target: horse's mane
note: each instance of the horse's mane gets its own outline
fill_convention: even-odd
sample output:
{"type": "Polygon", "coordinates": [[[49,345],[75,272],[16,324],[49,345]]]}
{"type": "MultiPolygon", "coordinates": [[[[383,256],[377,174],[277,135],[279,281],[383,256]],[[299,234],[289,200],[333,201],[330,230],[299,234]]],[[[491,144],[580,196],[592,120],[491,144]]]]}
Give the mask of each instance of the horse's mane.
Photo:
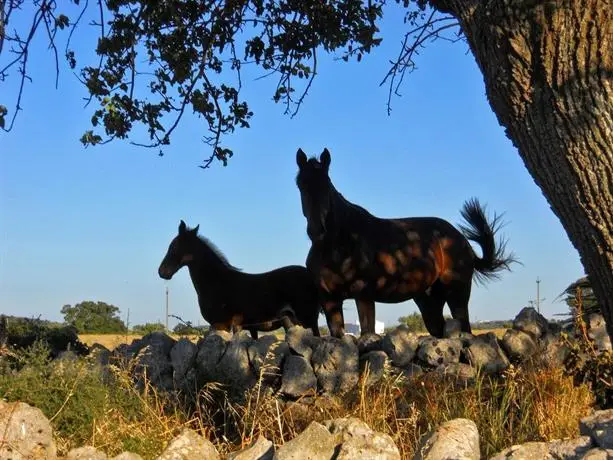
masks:
{"type": "Polygon", "coordinates": [[[242,271],[240,269],[230,264],[227,258],[219,248],[211,241],[207,238],[201,235],[197,235],[199,241],[208,247],[214,255],[218,257],[219,259],[227,268],[238,271],[242,271]]]}

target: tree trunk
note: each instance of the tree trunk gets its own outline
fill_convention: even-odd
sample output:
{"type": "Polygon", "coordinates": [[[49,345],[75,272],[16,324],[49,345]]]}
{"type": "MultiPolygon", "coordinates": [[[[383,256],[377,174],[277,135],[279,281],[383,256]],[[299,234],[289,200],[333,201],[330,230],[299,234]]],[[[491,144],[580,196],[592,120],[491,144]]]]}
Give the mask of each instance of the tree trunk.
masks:
{"type": "Polygon", "coordinates": [[[613,341],[613,3],[608,0],[506,0],[490,1],[468,0],[431,0],[432,6],[457,17],[483,75],[488,98],[493,110],[522,157],[525,165],[565,229],[572,243],[578,251],[604,315],[609,335],[613,341]]]}

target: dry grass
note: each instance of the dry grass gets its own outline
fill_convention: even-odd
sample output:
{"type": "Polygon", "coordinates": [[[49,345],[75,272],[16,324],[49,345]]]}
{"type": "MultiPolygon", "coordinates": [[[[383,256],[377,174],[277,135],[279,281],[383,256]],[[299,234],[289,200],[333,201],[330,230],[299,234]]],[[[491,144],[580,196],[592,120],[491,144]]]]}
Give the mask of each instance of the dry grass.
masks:
{"type": "MultiPolygon", "coordinates": [[[[141,338],[142,334],[80,334],[79,339],[88,346],[90,346],[96,343],[100,344],[111,350],[124,343],[130,344],[135,340],[141,338]]],[[[199,339],[199,336],[185,336],[195,342],[199,339]]],[[[186,337],[173,334],[169,335],[177,340],[182,337],[186,337]]]]}
{"type": "Polygon", "coordinates": [[[211,433],[219,451],[225,453],[247,444],[261,434],[278,446],[293,438],[314,420],[319,422],[340,417],[356,417],[366,422],[372,429],[389,434],[401,451],[402,458],[411,458],[421,436],[444,421],[460,417],[475,421],[482,437],[482,456],[487,457],[511,445],[531,441],[547,440],[578,436],[578,420],[588,413],[593,403],[593,397],[586,386],[573,387],[572,377],[564,376],[562,369],[538,369],[526,367],[521,369],[512,368],[501,377],[479,376],[475,385],[459,384],[455,379],[431,374],[415,380],[405,381],[398,377],[388,376],[374,387],[366,387],[364,378],[355,391],[341,399],[317,399],[314,404],[282,403],[272,396],[266,396],[256,388],[248,397],[244,404],[232,404],[217,393],[200,402],[196,415],[205,425],[222,427],[211,433]]]}

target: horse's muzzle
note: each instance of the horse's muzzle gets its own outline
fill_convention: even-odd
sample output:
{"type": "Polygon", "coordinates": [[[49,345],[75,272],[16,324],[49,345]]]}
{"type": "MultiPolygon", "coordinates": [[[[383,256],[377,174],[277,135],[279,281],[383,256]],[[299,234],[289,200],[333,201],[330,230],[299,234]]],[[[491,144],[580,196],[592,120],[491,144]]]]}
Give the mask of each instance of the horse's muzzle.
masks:
{"type": "Polygon", "coordinates": [[[172,274],[169,270],[162,267],[161,266],[158,270],[158,274],[162,279],[169,280],[172,278],[172,274]]]}

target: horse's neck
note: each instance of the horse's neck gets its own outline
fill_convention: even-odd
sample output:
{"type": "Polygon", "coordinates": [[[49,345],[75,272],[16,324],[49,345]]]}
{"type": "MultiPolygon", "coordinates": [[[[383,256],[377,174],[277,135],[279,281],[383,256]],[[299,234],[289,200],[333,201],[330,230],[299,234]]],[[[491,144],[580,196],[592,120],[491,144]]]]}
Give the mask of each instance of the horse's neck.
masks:
{"type": "Polygon", "coordinates": [[[195,260],[187,266],[191,279],[198,296],[199,302],[209,308],[214,308],[224,303],[224,296],[228,291],[227,287],[231,274],[232,269],[224,265],[213,267],[198,262],[195,260]]]}
{"type": "Polygon", "coordinates": [[[365,209],[360,206],[353,203],[348,200],[339,192],[333,187],[334,192],[333,205],[333,211],[335,223],[340,231],[347,230],[353,230],[354,227],[361,222],[374,218],[375,217],[365,209]]]}

